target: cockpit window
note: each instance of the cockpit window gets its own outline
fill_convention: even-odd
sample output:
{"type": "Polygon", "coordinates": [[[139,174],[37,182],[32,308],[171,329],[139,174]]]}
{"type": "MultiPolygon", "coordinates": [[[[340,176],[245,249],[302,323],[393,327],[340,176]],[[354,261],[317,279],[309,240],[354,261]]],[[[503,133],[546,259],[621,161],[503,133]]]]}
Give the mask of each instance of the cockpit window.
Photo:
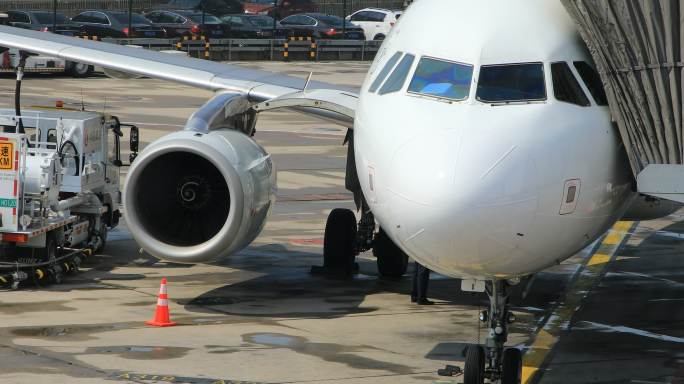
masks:
{"type": "Polygon", "coordinates": [[[463,64],[430,58],[423,57],[420,61],[408,89],[409,92],[419,94],[455,100],[462,100],[468,97],[472,79],[473,67],[472,65],[463,64]]]}
{"type": "Polygon", "coordinates": [[[551,71],[553,83],[553,90],[555,98],[560,101],[578,105],[581,106],[589,106],[590,102],[569,67],[565,62],[551,63],[551,71]]]}
{"type": "Polygon", "coordinates": [[[396,52],[387,62],[378,75],[374,81],[369,89],[369,92],[375,92],[379,87],[393,68],[402,55],[402,52],[396,52]]]}
{"type": "Polygon", "coordinates": [[[394,70],[387,80],[378,93],[379,95],[383,95],[401,90],[405,82],[413,63],[415,56],[410,54],[406,54],[399,63],[394,70]]]}
{"type": "Polygon", "coordinates": [[[490,103],[525,102],[546,100],[546,91],[545,87],[543,67],[542,63],[529,63],[525,64],[515,64],[495,65],[481,66],[476,97],[479,101],[490,103]]]}
{"type": "Polygon", "coordinates": [[[608,104],[607,98],[599,75],[594,68],[590,66],[587,62],[581,61],[574,61],[574,65],[583,81],[594,99],[597,105],[603,106],[607,106],[608,104]]]}

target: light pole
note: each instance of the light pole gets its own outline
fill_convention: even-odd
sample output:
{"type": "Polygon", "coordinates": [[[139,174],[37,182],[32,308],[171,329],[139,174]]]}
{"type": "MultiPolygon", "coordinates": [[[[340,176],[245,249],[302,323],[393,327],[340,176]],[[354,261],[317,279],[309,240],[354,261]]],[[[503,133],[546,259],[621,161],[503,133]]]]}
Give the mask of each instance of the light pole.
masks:
{"type": "Polygon", "coordinates": [[[347,0],[343,0],[343,16],[342,14],[343,22],[343,34],[342,38],[344,39],[346,35],[346,25],[347,7],[347,0]]]}
{"type": "Polygon", "coordinates": [[[133,0],[129,0],[128,7],[128,30],[129,38],[133,35],[132,24],[132,16],[133,4],[133,0]]]}
{"type": "Polygon", "coordinates": [[[57,0],[53,0],[53,33],[56,33],[57,15],[57,0]]]}
{"type": "Polygon", "coordinates": [[[278,0],[274,0],[273,3],[273,10],[271,15],[273,19],[273,28],[272,37],[270,38],[275,39],[276,37],[277,21],[276,17],[277,1],[278,0]]]}

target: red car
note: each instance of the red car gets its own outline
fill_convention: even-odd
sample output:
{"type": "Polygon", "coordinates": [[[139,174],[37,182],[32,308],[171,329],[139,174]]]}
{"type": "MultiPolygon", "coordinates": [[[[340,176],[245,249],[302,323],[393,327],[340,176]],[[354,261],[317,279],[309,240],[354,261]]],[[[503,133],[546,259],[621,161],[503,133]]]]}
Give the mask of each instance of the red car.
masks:
{"type": "Polygon", "coordinates": [[[302,13],[309,13],[317,11],[317,7],[312,0],[252,0],[244,4],[245,13],[256,14],[261,14],[268,15],[277,19],[283,18],[293,14],[302,13]]]}

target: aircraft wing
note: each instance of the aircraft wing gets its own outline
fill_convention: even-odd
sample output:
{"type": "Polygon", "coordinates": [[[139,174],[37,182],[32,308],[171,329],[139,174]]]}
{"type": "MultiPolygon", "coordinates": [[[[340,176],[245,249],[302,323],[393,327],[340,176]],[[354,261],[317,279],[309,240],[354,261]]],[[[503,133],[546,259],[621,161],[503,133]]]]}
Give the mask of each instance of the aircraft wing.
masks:
{"type": "MultiPolygon", "coordinates": [[[[258,103],[302,92],[306,83],[305,79],[205,60],[197,59],[108,43],[85,40],[71,37],[5,26],[0,26],[0,46],[62,58],[66,60],[88,64],[170,81],[214,91],[229,91],[245,95],[253,102],[258,103]]],[[[326,105],[336,104],[337,123],[347,126],[351,125],[358,98],[357,91],[348,87],[312,81],[306,86],[306,90],[326,90],[326,105]],[[347,115],[340,115],[339,111],[343,111],[347,115]]],[[[310,114],[316,111],[309,107],[299,108],[297,104],[288,106],[310,114]]],[[[321,117],[330,120],[330,109],[321,112],[321,117]]]]}

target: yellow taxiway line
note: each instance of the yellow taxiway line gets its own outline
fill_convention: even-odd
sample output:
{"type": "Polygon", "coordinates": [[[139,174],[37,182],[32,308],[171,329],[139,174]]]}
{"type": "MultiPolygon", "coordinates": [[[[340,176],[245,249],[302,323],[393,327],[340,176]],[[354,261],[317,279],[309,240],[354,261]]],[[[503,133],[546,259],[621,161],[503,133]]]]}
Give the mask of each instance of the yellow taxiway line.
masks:
{"type": "Polygon", "coordinates": [[[523,357],[522,384],[532,384],[540,379],[543,373],[539,371],[542,366],[548,359],[553,348],[558,342],[561,332],[566,329],[570,322],[572,317],[580,307],[583,301],[602,274],[605,268],[614,257],[620,245],[629,234],[633,226],[633,221],[620,221],[615,224],[604,237],[599,246],[587,262],[577,278],[568,289],[565,299],[552,313],[536,335],[534,341],[523,357]]]}

